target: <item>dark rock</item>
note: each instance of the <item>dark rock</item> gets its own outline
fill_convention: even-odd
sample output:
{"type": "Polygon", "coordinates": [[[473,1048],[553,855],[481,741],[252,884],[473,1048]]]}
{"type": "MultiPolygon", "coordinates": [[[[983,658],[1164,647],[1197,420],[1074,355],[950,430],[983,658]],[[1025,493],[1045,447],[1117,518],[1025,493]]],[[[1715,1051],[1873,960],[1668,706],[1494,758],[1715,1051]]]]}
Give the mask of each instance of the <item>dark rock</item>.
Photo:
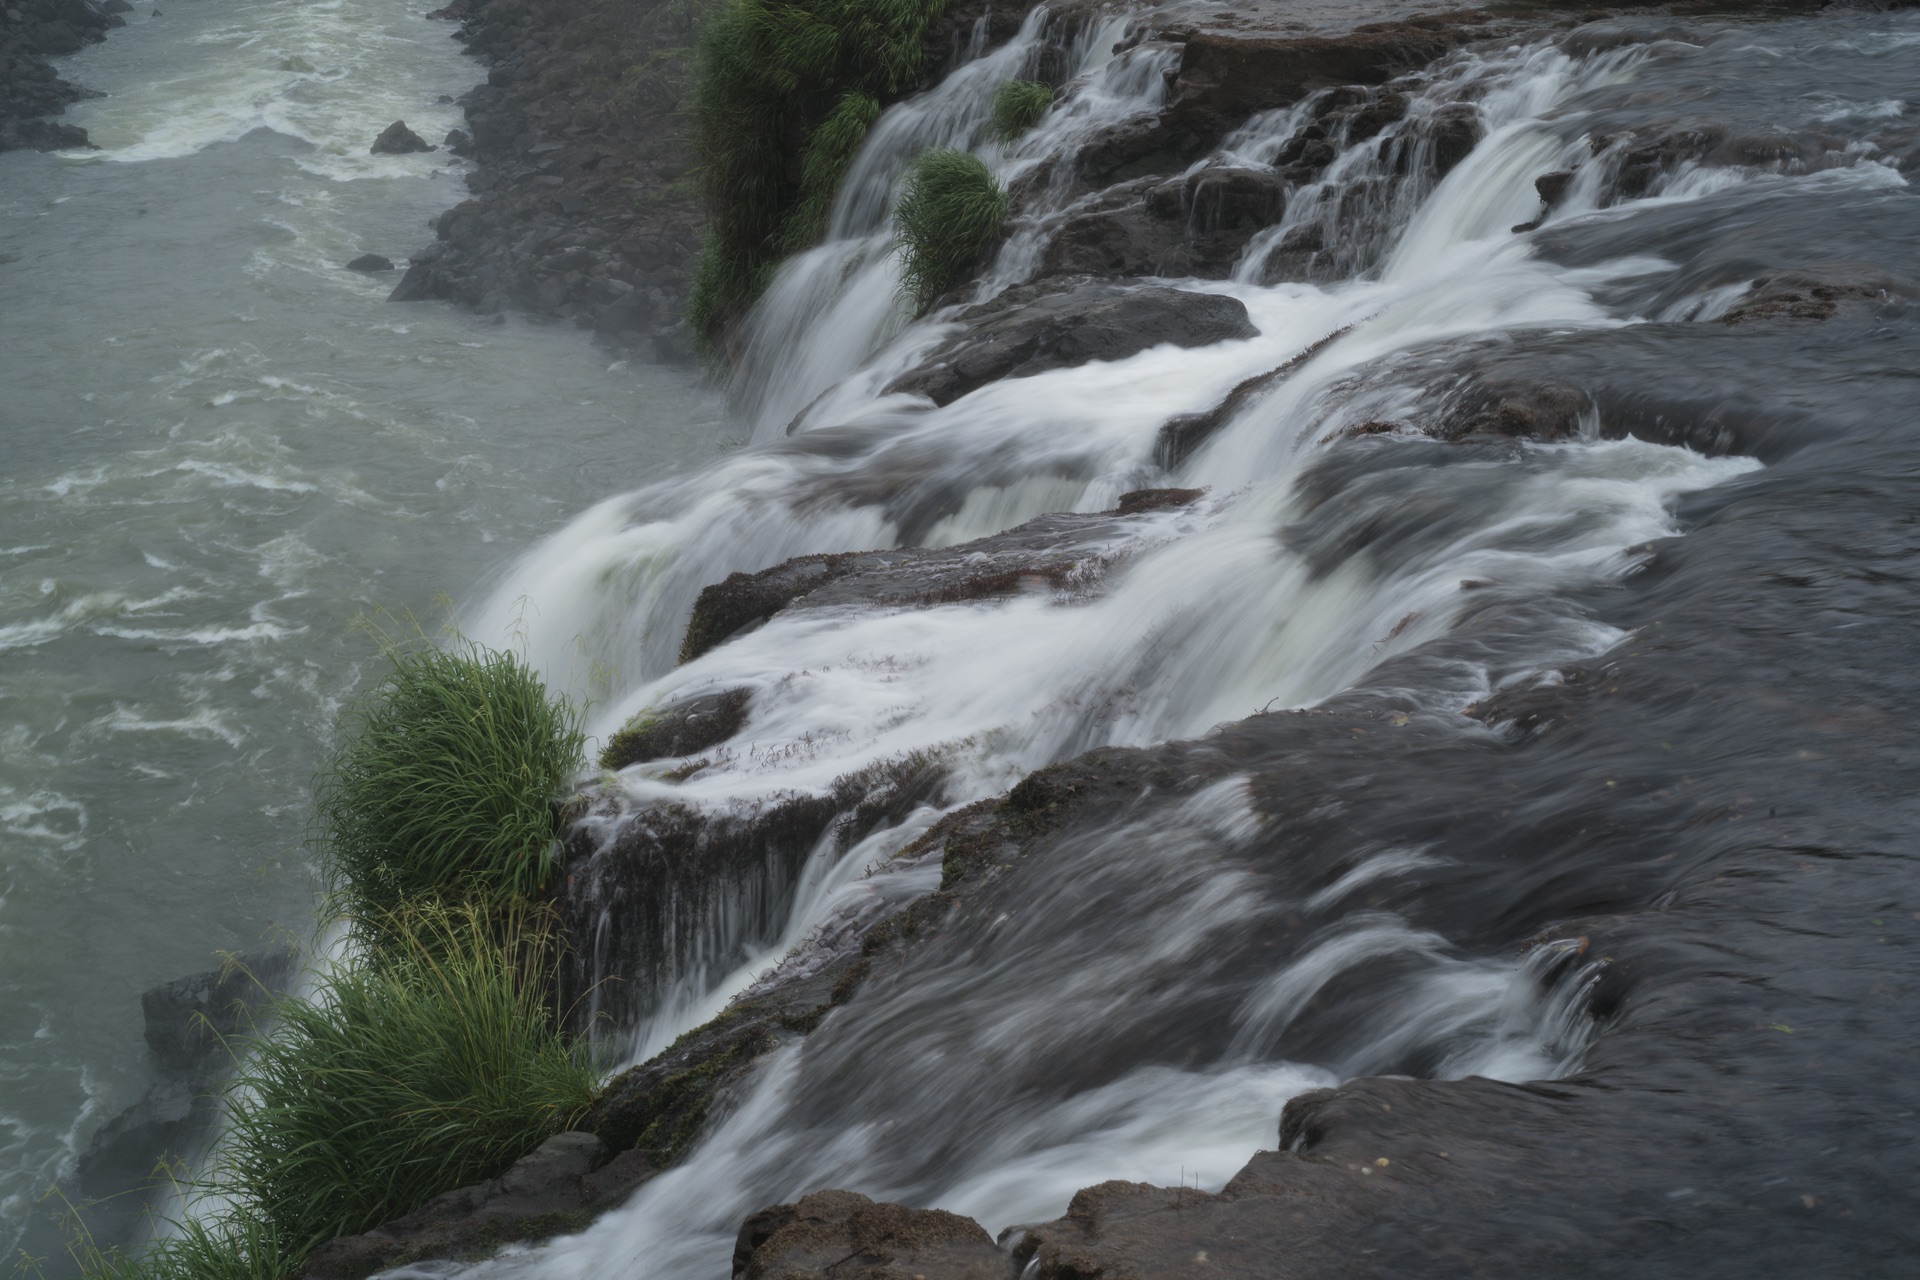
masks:
{"type": "Polygon", "coordinates": [[[225,966],[156,986],[142,995],[146,1042],[164,1073],[192,1080],[207,1080],[221,1073],[232,1061],[225,1040],[251,1028],[253,1014],[281,989],[294,970],[295,953],[284,947],[252,959],[241,955],[225,966]]]}
{"type": "Polygon", "coordinates": [[[133,6],[126,0],[106,0],[100,7],[103,12],[110,15],[124,14],[133,11],[133,6]]]}
{"type": "Polygon", "coordinates": [[[90,1199],[105,1199],[139,1189],[165,1177],[165,1171],[186,1159],[213,1114],[215,1103],[204,1087],[173,1079],[153,1086],[138,1102],[113,1117],[94,1134],[78,1163],[76,1180],[79,1190],[90,1199]]]}
{"type": "Polygon", "coordinates": [[[733,1275],[739,1280],[930,1280],[1013,1280],[1018,1271],[1010,1255],[1000,1250],[977,1222],[943,1210],[923,1210],[874,1201],[853,1191],[830,1190],[813,1193],[792,1204],[763,1209],[744,1221],[735,1249],[733,1275]]]}
{"type": "Polygon", "coordinates": [[[464,130],[456,128],[449,131],[445,137],[442,145],[455,155],[464,157],[473,154],[474,146],[472,137],[464,130]]]}
{"type": "Polygon", "coordinates": [[[381,272],[394,270],[394,264],[389,258],[373,253],[366,253],[348,263],[345,269],[362,272],[381,272]]]}
{"type": "Polygon", "coordinates": [[[734,689],[701,696],[655,711],[643,711],[609,738],[599,758],[600,767],[617,771],[632,764],[661,759],[690,757],[735,735],[745,722],[752,690],[734,689]]]}
{"type": "Polygon", "coordinates": [[[1133,491],[1121,496],[1114,510],[1118,514],[1125,515],[1186,506],[1204,497],[1204,489],[1159,488],[1133,491]]]}
{"type": "Polygon", "coordinates": [[[1550,208],[1558,204],[1573,180],[1574,174],[1570,169],[1548,173],[1535,178],[1536,190],[1543,202],[1550,208]]]}
{"type": "Polygon", "coordinates": [[[1284,209],[1284,192],[1277,175],[1252,169],[1215,167],[1168,181],[1148,176],[1111,188],[1068,214],[1046,249],[1039,275],[1151,276],[1225,278],[1254,232],[1277,221],[1284,209]]]}
{"type": "Polygon", "coordinates": [[[1131,288],[1097,283],[1048,294],[1041,285],[1016,289],[961,316],[969,330],[931,356],[928,363],[896,380],[888,389],[924,395],[944,405],[989,382],[1102,360],[1119,360],[1165,342],[1188,348],[1257,336],[1242,303],[1230,297],[1162,287],[1131,288]]]}
{"type": "Polygon", "coordinates": [[[424,1258],[486,1255],[506,1243],[535,1240],[583,1228],[595,1213],[610,1208],[658,1172],[635,1152],[611,1159],[603,1141],[588,1132],[556,1134],[511,1165],[498,1179],[443,1193],[414,1212],[359,1235],[336,1238],[320,1246],[307,1259],[300,1274],[308,1280],[358,1280],[374,1272],[424,1258]]]}
{"type": "Polygon", "coordinates": [[[1344,328],[1321,339],[1277,368],[1242,381],[1214,408],[1200,413],[1181,415],[1164,423],[1156,437],[1155,463],[1170,472],[1189,457],[1241,411],[1289,377],[1348,331],[1344,328]]]}
{"type": "Polygon", "coordinates": [[[400,154],[432,151],[436,149],[408,128],[403,121],[395,121],[384,130],[373,143],[370,150],[373,154],[400,154]]]}
{"type": "Polygon", "coordinates": [[[1879,271],[1831,269],[1817,272],[1782,272],[1758,278],[1740,300],[1719,319],[1729,325],[1769,319],[1824,320],[1832,318],[1846,305],[1874,304],[1910,299],[1920,292],[1911,281],[1897,280],[1879,271]]]}
{"type": "Polygon", "coordinates": [[[1583,419],[1594,410],[1591,396],[1579,387],[1552,381],[1515,381],[1493,378],[1473,381],[1453,396],[1436,418],[1423,426],[1427,434],[1442,440],[1457,441],[1473,437],[1514,437],[1545,441],[1578,436],[1583,419]]]}
{"type": "Polygon", "coordinates": [[[93,95],[61,78],[47,60],[79,52],[125,20],[85,0],[7,0],[0,11],[0,151],[21,148],[44,150],[69,149],[89,146],[84,130],[39,118],[61,113],[68,103],[93,95]]]}

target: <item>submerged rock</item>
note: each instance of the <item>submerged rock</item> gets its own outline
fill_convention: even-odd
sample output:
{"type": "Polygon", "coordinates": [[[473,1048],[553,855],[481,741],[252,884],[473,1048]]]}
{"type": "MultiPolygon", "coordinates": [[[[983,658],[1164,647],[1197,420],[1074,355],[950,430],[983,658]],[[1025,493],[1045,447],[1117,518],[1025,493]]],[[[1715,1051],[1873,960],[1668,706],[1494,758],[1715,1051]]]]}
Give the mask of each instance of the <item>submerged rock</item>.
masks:
{"type": "Polygon", "coordinates": [[[752,690],[734,689],[689,699],[661,709],[642,712],[609,738],[598,760],[602,768],[618,770],[633,764],[659,759],[692,756],[735,735],[745,722],[752,690]]]}
{"type": "Polygon", "coordinates": [[[399,154],[434,151],[434,147],[408,128],[403,121],[395,120],[376,138],[369,150],[374,154],[399,154]]]}

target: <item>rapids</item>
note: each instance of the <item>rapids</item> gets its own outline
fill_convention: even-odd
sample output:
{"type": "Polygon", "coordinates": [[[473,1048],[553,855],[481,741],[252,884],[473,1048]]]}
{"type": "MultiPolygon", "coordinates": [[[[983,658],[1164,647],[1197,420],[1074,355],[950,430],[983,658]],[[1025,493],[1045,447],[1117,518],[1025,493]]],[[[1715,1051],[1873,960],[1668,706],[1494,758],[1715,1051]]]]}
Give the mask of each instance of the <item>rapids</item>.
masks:
{"type": "MultiPolygon", "coordinates": [[[[939,803],[845,851],[826,838],[798,876],[749,884],[659,974],[600,974],[652,986],[610,1044],[637,1062],[705,1019],[869,895],[897,898],[932,888],[936,866],[889,860],[943,810],[1002,791],[1032,770],[1102,748],[1164,748],[1207,784],[1154,798],[1063,844],[913,960],[767,1062],[690,1157],[584,1233],[465,1271],[489,1277],[721,1276],[743,1214],[829,1185],[976,1216],[992,1231],[1061,1214],[1076,1189],[1111,1177],[1218,1189],[1272,1135],[1280,1102],[1302,1090],[1365,1074],[1541,1080],[1580,1074],[1607,1019],[1588,999],[1607,964],[1567,941],[1522,959],[1520,941],[1544,924],[1644,898],[1579,853],[1558,874],[1485,861],[1519,837],[1414,835],[1406,811],[1572,812],[1568,777],[1612,769],[1626,743],[1591,744],[1592,760],[1501,803],[1466,760],[1507,741],[1470,711],[1563,688],[1657,624],[1628,593],[1705,519],[1808,482],[1792,458],[1820,428],[1767,428],[1769,396],[1805,403],[1780,363],[1799,339],[1775,329],[1735,357],[1730,311],[1767,272],[1845,259],[1844,280],[1896,276],[1916,245],[1908,164],[1920,31],[1909,17],[1855,16],[1763,26],[1589,27],[1577,38],[1466,49],[1412,79],[1403,120],[1345,148],[1223,280],[1179,282],[1244,302],[1258,337],[1003,380],[941,407],[883,389],[957,330],[958,306],[910,323],[899,309],[885,191],[922,146],[969,143],[1026,196],[975,301],[1029,278],[1046,241],[1081,196],[1046,167],[1160,100],[1166,47],[1117,41],[1121,20],[1070,43],[1078,70],[1041,126],[1010,148],[985,139],[991,85],[1036,67],[1050,30],[1042,13],[1022,33],[881,118],[843,189],[827,242],[786,264],[753,315],[735,399],[756,443],[693,476],[605,500],[531,553],[466,624],[485,639],[523,625],[531,655],[559,680],[585,661],[620,675],[593,728],[707,692],[751,689],[748,722],[689,776],[676,760],[637,765],[598,785],[610,830],[656,801],[738,813],[922,751],[950,767],[939,803]],[[679,638],[701,587],[802,553],[968,543],[1050,511],[1101,512],[1129,489],[1204,487],[1199,505],[1146,519],[1108,551],[1117,568],[1088,591],[911,608],[793,610],[680,666],[679,638]],[[1400,424],[1441,418],[1501,363],[1597,388],[1570,440],[1447,445],[1400,424]],[[1272,767],[1264,709],[1357,707],[1432,729],[1431,775],[1295,755],[1279,776],[1272,767]],[[1290,375],[1170,467],[1155,452],[1160,425],[1300,356],[1290,375]],[[1428,129],[1465,107],[1482,140],[1443,177],[1428,129]],[[1371,841],[1324,826],[1356,787],[1376,795],[1384,835],[1371,841]],[[1304,273],[1271,275],[1270,253],[1311,223],[1324,246],[1304,273]],[[1739,128],[1756,140],[1644,158],[1647,139],[1739,128]],[[1544,220],[1536,176],[1575,170],[1544,220]]],[[[1826,337],[1827,378],[1868,377],[1861,414],[1831,428],[1837,440],[1910,394],[1915,330],[1897,307],[1862,355],[1862,318],[1826,337]]],[[[1312,118],[1312,102],[1249,125],[1202,165],[1273,157],[1312,118]]]]}

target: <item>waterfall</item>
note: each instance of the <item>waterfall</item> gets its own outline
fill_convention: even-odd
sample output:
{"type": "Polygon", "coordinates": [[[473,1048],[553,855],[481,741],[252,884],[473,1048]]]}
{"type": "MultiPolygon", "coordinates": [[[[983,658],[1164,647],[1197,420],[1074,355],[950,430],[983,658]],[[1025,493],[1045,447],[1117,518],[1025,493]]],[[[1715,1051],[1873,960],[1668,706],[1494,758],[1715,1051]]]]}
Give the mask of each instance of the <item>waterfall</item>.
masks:
{"type": "MultiPolygon", "coordinates": [[[[1461,52],[1402,82],[1334,103],[1326,92],[1249,122],[1184,174],[1282,163],[1320,145],[1327,158],[1223,278],[1176,283],[1243,303],[1257,336],[1006,378],[940,406],[887,387],[963,329],[960,312],[1036,279],[1049,242],[1091,197],[1072,178],[1074,158],[1106,130],[1160,106],[1172,53],[1120,20],[1068,31],[1038,10],[1016,38],[882,116],[849,173],[826,242],[786,264],[749,320],[738,393],[755,445],[693,476],[603,503],[526,560],[480,616],[482,636],[523,602],[530,653],[559,679],[586,662],[619,675],[592,724],[604,736],[635,713],[721,690],[752,691],[745,725],[690,776],[637,764],[604,783],[613,828],[660,805],[720,816],[833,793],[838,779],[922,752],[943,761],[942,794],[905,821],[850,846],[823,838],[776,875],[783,911],[731,932],[729,960],[691,951],[668,965],[627,1051],[642,1057],[710,1015],[864,894],[901,894],[927,883],[928,868],[889,861],[940,813],[1001,792],[1033,771],[1090,751],[1200,738],[1219,725],[1340,697],[1441,717],[1600,653],[1625,637],[1571,601],[1631,574],[1654,541],[1680,534],[1679,500],[1758,471],[1758,461],[1617,436],[1587,407],[1562,441],[1458,450],[1409,426],[1435,413],[1439,358],[1529,332],[1596,333],[1725,308],[1733,294],[1633,246],[1571,262],[1539,251],[1528,230],[1601,225],[1627,208],[1673,208],[1781,174],[1764,166],[1678,167],[1626,190],[1619,145],[1592,138],[1585,122],[1595,92],[1629,82],[1675,50],[1641,43],[1581,54],[1551,41],[1461,52]],[[1097,549],[1108,571],[1085,589],[911,608],[822,607],[785,613],[681,665],[677,644],[700,587],[804,553],[965,545],[1051,512],[1099,513],[1148,486],[1205,489],[1200,501],[1138,517],[1097,549]],[[888,221],[889,194],[916,150],[971,145],[1020,194],[1007,239],[964,302],[916,320],[899,303],[888,221]],[[983,136],[992,87],[1037,65],[1046,48],[1070,50],[1072,71],[1043,123],[1011,146],[983,136]],[[1192,447],[1164,448],[1167,423],[1209,413],[1218,420],[1192,447]],[[1387,125],[1357,129],[1353,113],[1391,93],[1404,99],[1387,125]],[[1548,211],[1538,177],[1578,169],[1548,211]],[[1659,310],[1621,304],[1665,288],[1659,310]]],[[[1581,1003],[1600,962],[1556,941],[1523,957],[1474,955],[1414,922],[1392,893],[1434,858],[1421,847],[1366,848],[1314,886],[1280,887],[1241,856],[1264,822],[1240,775],[1055,852],[1051,880],[994,921],[991,951],[934,945],[798,1046],[775,1052],[690,1157],[582,1235],[480,1266],[483,1276],[718,1275],[744,1212],[829,1185],[975,1215],[993,1230],[1059,1213],[1075,1188],[1112,1177],[1170,1181],[1176,1166],[1217,1188],[1271,1132],[1284,1098],[1356,1075],[1413,1070],[1438,1078],[1549,1079],[1577,1068],[1592,1028],[1581,1003]],[[1120,1024],[1176,1020],[1187,1005],[1209,1010],[1196,1061],[1119,1048],[1120,1024]],[[1317,998],[1364,971],[1377,986],[1336,1032],[1309,1026],[1317,998]],[[1302,945],[1250,979],[1252,938],[1278,918],[1301,920],[1302,945]]]]}

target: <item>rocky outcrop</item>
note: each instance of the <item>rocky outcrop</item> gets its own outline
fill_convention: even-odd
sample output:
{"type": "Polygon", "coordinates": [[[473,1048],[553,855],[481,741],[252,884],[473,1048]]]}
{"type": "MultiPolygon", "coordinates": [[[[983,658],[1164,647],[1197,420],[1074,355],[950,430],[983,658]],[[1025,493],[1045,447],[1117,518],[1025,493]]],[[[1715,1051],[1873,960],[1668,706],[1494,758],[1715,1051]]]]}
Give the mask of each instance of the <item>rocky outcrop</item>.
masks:
{"type": "Polygon", "coordinates": [[[1015,1280],[1016,1265],[975,1221],[941,1210],[918,1210],[874,1201],[855,1192],[832,1190],[807,1195],[796,1203],[771,1206],[745,1219],[735,1249],[732,1274],[738,1280],[959,1280],[1015,1280]]]}
{"type": "Polygon", "coordinates": [[[1044,286],[1019,287],[958,316],[966,331],[936,351],[920,367],[893,381],[887,391],[924,395],[938,405],[947,404],[989,383],[1092,362],[1118,360],[1163,343],[1188,348],[1257,336],[1242,303],[1228,296],[1162,287],[1134,287],[1092,282],[1055,292],[1044,286]]]}
{"type": "Polygon", "coordinates": [[[86,96],[86,92],[58,76],[46,59],[73,53],[103,38],[107,30],[124,25],[123,19],[88,0],[10,0],[0,11],[0,151],[21,148],[48,150],[89,146],[85,129],[41,118],[61,114],[68,103],[86,96]]]}
{"type": "Polygon", "coordinates": [[[687,759],[734,736],[745,723],[752,690],[733,689],[688,699],[660,709],[641,712],[610,737],[598,760],[603,768],[617,770],[632,764],[668,758],[687,759]]]}
{"type": "Polygon", "coordinates": [[[512,1165],[499,1179],[443,1193],[412,1213],[360,1235],[337,1238],[318,1247],[301,1266],[302,1280],[354,1280],[419,1259],[469,1258],[486,1256],[507,1242],[535,1240],[579,1229],[597,1213],[616,1205],[657,1171],[640,1153],[630,1150],[614,1155],[598,1137],[584,1131],[557,1134],[512,1165]]]}
{"type": "Polygon", "coordinates": [[[370,147],[371,154],[403,154],[432,151],[436,149],[405,125],[404,121],[396,120],[380,133],[370,147]]]}
{"type": "Polygon", "coordinates": [[[928,606],[1007,595],[1035,585],[1063,589],[1092,584],[1143,528],[1136,518],[1146,512],[1190,503],[1202,496],[1197,490],[1156,490],[1123,496],[1117,509],[1107,513],[1045,515],[997,535],[946,548],[915,547],[800,557],[756,573],[737,573],[702,590],[693,608],[681,653],[682,662],[693,660],[730,637],[754,629],[785,608],[928,606]]]}
{"type": "Polygon", "coordinates": [[[391,295],[395,302],[445,298],[486,314],[513,310],[577,325],[617,348],[665,360],[690,359],[693,345],[682,320],[688,277],[702,222],[687,106],[695,29],[706,4],[651,0],[609,8],[584,0],[456,0],[438,15],[460,21],[459,37],[489,68],[487,81],[464,97],[468,127],[445,145],[477,162],[466,182],[473,195],[435,220],[436,241],[416,254],[391,295]]]}

